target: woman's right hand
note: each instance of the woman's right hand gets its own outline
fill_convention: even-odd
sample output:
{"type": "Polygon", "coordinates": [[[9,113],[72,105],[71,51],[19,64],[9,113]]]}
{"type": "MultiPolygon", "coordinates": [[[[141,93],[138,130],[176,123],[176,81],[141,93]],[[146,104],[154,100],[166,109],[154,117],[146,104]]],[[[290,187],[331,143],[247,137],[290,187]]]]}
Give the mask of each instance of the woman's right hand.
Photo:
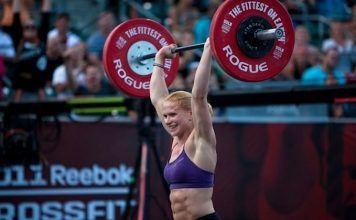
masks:
{"type": "Polygon", "coordinates": [[[174,53],[172,53],[172,49],[176,48],[176,45],[174,44],[170,44],[172,45],[165,46],[159,49],[159,50],[156,54],[155,59],[157,64],[158,63],[163,64],[164,60],[164,59],[169,58],[174,58],[176,54],[174,53]]]}
{"type": "Polygon", "coordinates": [[[205,42],[204,47],[205,48],[209,48],[210,50],[210,38],[208,37],[205,42]]]}

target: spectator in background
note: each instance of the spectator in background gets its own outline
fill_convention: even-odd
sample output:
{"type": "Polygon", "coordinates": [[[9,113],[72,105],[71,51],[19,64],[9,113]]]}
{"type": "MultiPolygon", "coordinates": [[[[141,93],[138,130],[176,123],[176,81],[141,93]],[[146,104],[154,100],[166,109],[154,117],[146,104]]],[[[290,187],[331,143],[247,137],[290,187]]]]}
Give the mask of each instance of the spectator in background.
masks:
{"type": "Polygon", "coordinates": [[[321,61],[321,53],[319,48],[317,47],[312,47],[310,48],[309,49],[309,55],[308,53],[310,67],[312,66],[319,65],[321,61]]]}
{"type": "MultiPolygon", "coordinates": [[[[10,27],[13,25],[14,18],[13,9],[13,1],[15,0],[1,0],[0,3],[2,4],[3,10],[3,14],[1,20],[1,26],[4,26],[5,28],[10,27]]],[[[21,4],[19,14],[20,19],[21,23],[25,22],[29,19],[31,18],[30,12],[34,5],[35,1],[33,0],[23,0],[19,3],[21,4]]]]}
{"type": "Polygon", "coordinates": [[[3,100],[3,80],[5,73],[5,66],[2,58],[0,55],[0,100],[3,100]]]}
{"type": "Polygon", "coordinates": [[[346,28],[346,23],[342,21],[334,20],[330,23],[330,38],[326,39],[322,42],[322,49],[325,50],[326,48],[335,47],[338,49],[339,55],[340,57],[336,67],[341,70],[344,74],[351,72],[352,65],[351,56],[352,53],[356,53],[353,50],[353,43],[349,36],[348,31],[346,28]]]}
{"type": "Polygon", "coordinates": [[[347,0],[347,4],[351,11],[351,19],[354,19],[352,20],[356,19],[356,4],[355,0],[347,0]]]}
{"type": "Polygon", "coordinates": [[[273,78],[272,80],[277,81],[294,80],[296,80],[295,75],[296,77],[296,64],[294,60],[292,59],[290,59],[287,64],[281,71],[281,72],[274,77],[273,78]]]}
{"type": "Polygon", "coordinates": [[[45,96],[44,92],[45,80],[43,72],[46,66],[45,50],[44,46],[38,37],[37,32],[37,28],[33,21],[29,21],[24,25],[23,30],[24,35],[23,39],[19,44],[15,62],[16,63],[14,72],[14,76],[12,80],[12,84],[14,91],[14,101],[18,101],[22,98],[23,91],[31,92],[37,92],[40,100],[44,100],[45,96]]]}
{"type": "MultiPolygon", "coordinates": [[[[356,12],[356,4],[355,2],[353,7],[354,11],[354,18],[349,21],[348,24],[348,29],[350,34],[350,38],[352,41],[352,49],[351,56],[352,66],[351,70],[347,75],[347,83],[350,84],[355,84],[356,82],[356,12]]],[[[343,104],[344,115],[347,117],[356,117],[356,103],[352,102],[348,103],[343,104]]]]}
{"type": "MultiPolygon", "coordinates": [[[[188,50],[183,52],[179,53],[179,67],[177,76],[174,81],[170,87],[170,88],[177,89],[188,89],[188,84],[187,80],[188,76],[190,73],[192,68],[192,64],[199,61],[200,56],[196,54],[196,50],[188,50]]],[[[186,30],[181,33],[181,36],[177,41],[178,46],[183,46],[192,45],[194,42],[194,37],[193,35],[190,31],[186,30]]],[[[195,71],[195,65],[193,65],[195,71]]]]}
{"type": "Polygon", "coordinates": [[[98,62],[102,60],[102,55],[103,49],[106,39],[116,25],[116,19],[114,13],[107,11],[101,13],[98,18],[97,25],[98,29],[95,33],[91,34],[86,42],[86,43],[90,57],[90,59],[95,61],[98,62]]]}
{"type": "Polygon", "coordinates": [[[345,78],[345,74],[338,69],[337,66],[340,55],[337,47],[333,45],[329,45],[331,46],[323,48],[323,51],[321,59],[321,65],[314,66],[309,68],[303,72],[301,81],[303,85],[317,85],[321,86],[324,85],[328,85],[345,84],[346,82],[345,78]]]}
{"type": "Polygon", "coordinates": [[[294,77],[296,79],[300,79],[302,73],[308,68],[314,65],[318,64],[319,60],[318,59],[319,54],[318,53],[318,48],[311,44],[310,41],[310,35],[309,31],[306,26],[302,25],[298,25],[295,29],[295,41],[294,48],[291,59],[293,60],[295,66],[294,77]]]}
{"type": "Polygon", "coordinates": [[[13,30],[21,30],[21,37],[17,49],[14,70],[14,75],[12,79],[12,86],[14,90],[14,101],[19,101],[21,98],[24,91],[34,93],[32,92],[37,92],[39,99],[44,101],[45,97],[44,89],[45,83],[45,77],[44,73],[47,65],[47,59],[45,53],[45,43],[49,25],[48,19],[49,21],[50,0],[42,0],[42,10],[41,24],[40,28],[38,27],[33,19],[29,19],[21,25],[19,10],[20,12],[20,0],[13,0],[13,9],[14,15],[13,30]]]}
{"type": "MultiPolygon", "coordinates": [[[[201,55],[201,51],[197,50],[190,50],[179,53],[179,67],[177,76],[173,83],[170,87],[170,89],[191,89],[193,85],[194,81],[195,73],[198,66],[201,55]]],[[[192,45],[194,42],[194,36],[190,30],[183,30],[180,38],[177,42],[179,46],[183,46],[192,45]]],[[[219,86],[216,74],[214,71],[210,78],[209,89],[214,90],[218,89],[219,86]]]]}
{"type": "Polygon", "coordinates": [[[70,31],[70,15],[67,13],[60,13],[57,17],[55,23],[55,28],[51,30],[48,34],[48,39],[53,38],[57,38],[61,46],[63,51],[68,48],[71,48],[78,45],[81,41],[80,37],[70,31]]]}
{"type": "Polygon", "coordinates": [[[101,67],[94,64],[89,64],[85,67],[84,71],[85,75],[85,84],[79,85],[79,86],[75,93],[76,96],[101,96],[112,95],[116,94],[116,90],[105,80],[104,74],[101,67]]]}
{"type": "Polygon", "coordinates": [[[350,15],[349,10],[350,12],[350,9],[347,2],[349,0],[315,0],[316,4],[316,12],[321,15],[328,18],[329,19],[348,19],[350,15]]]}
{"type": "Polygon", "coordinates": [[[0,55],[6,65],[7,62],[12,63],[15,57],[15,51],[13,42],[11,36],[5,32],[0,29],[0,55]]]}
{"type": "Polygon", "coordinates": [[[296,26],[302,23],[296,20],[293,20],[294,17],[293,16],[297,15],[305,17],[308,15],[308,5],[310,5],[310,1],[307,1],[308,3],[304,2],[306,1],[297,0],[280,0],[280,1],[285,7],[288,12],[292,17],[292,20],[295,26],[296,26]]]}
{"type": "Polygon", "coordinates": [[[209,37],[210,27],[211,21],[213,17],[215,12],[221,3],[221,1],[219,0],[210,0],[209,3],[206,8],[200,8],[200,15],[196,22],[195,23],[193,29],[195,43],[200,43],[204,42],[207,37],[209,37]]]}
{"type": "MultiPolygon", "coordinates": [[[[304,72],[302,76],[301,83],[304,85],[329,86],[336,85],[344,85],[346,82],[346,78],[345,74],[336,68],[338,61],[339,57],[339,53],[338,48],[334,45],[330,45],[329,47],[323,48],[323,51],[321,59],[321,65],[314,66],[308,69],[304,72]]],[[[331,106],[327,109],[329,116],[341,117],[343,113],[341,105],[335,105],[337,104],[331,106]]]]}
{"type": "MultiPolygon", "coordinates": [[[[45,43],[47,39],[47,34],[49,30],[50,23],[51,9],[51,0],[42,0],[41,7],[41,11],[40,18],[34,17],[28,17],[27,20],[22,20],[21,15],[22,8],[24,7],[21,0],[12,0],[12,10],[13,16],[12,14],[13,21],[11,22],[11,26],[6,27],[7,32],[10,34],[12,39],[14,43],[15,48],[17,48],[23,39],[23,25],[30,21],[34,23],[39,23],[39,25],[36,25],[38,38],[45,43]],[[36,21],[39,20],[39,22],[36,21]]],[[[30,10],[27,5],[25,10],[30,10]]]]}
{"type": "MultiPolygon", "coordinates": [[[[352,42],[351,55],[351,59],[352,67],[350,72],[356,74],[356,15],[355,13],[355,17],[348,22],[348,27],[350,38],[352,42]]],[[[356,6],[356,3],[355,4],[356,6]]]]}
{"type": "MultiPolygon", "coordinates": [[[[198,62],[193,62],[190,66],[188,76],[187,74],[186,83],[186,88],[190,89],[192,88],[194,84],[194,80],[196,72],[195,71],[197,70],[198,66],[198,62]]],[[[210,75],[209,87],[209,91],[218,90],[219,90],[219,83],[217,77],[217,75],[212,72],[211,77],[210,75]]]]}
{"type": "Polygon", "coordinates": [[[64,56],[64,63],[56,68],[53,74],[52,82],[52,86],[54,87],[56,95],[58,99],[66,99],[72,97],[77,89],[81,85],[85,85],[85,77],[84,68],[86,65],[87,59],[87,55],[86,48],[83,42],[66,50],[64,56]]]}
{"type": "Polygon", "coordinates": [[[196,20],[198,17],[199,13],[197,9],[194,4],[194,0],[174,0],[174,2],[172,6],[168,9],[167,25],[171,32],[175,37],[177,39],[179,39],[181,34],[182,30],[188,30],[192,31],[196,20]]]}
{"type": "Polygon", "coordinates": [[[64,62],[65,50],[63,50],[63,47],[61,47],[59,42],[57,38],[51,38],[47,40],[46,49],[47,65],[45,71],[46,86],[49,88],[51,87],[53,74],[56,68],[63,64],[64,62]]]}

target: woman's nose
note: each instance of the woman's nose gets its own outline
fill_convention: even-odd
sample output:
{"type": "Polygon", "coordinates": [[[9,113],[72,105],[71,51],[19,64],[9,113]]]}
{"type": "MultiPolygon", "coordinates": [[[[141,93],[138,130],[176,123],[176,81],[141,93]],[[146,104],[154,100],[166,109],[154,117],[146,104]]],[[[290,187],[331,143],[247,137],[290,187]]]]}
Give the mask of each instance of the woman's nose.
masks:
{"type": "Polygon", "coordinates": [[[168,115],[165,119],[166,124],[169,124],[171,121],[171,119],[168,115]]]}

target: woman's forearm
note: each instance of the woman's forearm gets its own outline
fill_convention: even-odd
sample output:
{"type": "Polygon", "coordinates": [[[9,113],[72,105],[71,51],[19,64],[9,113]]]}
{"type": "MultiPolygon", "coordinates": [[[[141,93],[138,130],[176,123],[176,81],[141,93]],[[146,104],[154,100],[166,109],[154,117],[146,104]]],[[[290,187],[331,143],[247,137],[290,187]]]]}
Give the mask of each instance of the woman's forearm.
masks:
{"type": "Polygon", "coordinates": [[[194,85],[192,89],[192,94],[194,98],[206,98],[208,93],[210,79],[211,69],[211,65],[212,53],[210,49],[210,48],[209,38],[204,45],[204,50],[195,75],[194,81],[194,85]]]}

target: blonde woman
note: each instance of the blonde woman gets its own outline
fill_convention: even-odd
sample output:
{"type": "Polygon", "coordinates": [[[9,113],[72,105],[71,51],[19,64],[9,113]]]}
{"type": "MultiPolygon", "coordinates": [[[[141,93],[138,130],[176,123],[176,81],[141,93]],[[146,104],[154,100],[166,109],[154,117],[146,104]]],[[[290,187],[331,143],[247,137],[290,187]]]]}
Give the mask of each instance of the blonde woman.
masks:
{"type": "Polygon", "coordinates": [[[176,56],[171,52],[175,45],[165,46],[158,51],[155,57],[155,61],[150,83],[150,98],[163,125],[166,130],[173,138],[170,158],[164,169],[164,176],[170,187],[170,200],[174,220],[215,220],[220,219],[215,212],[212,200],[214,181],[214,174],[217,162],[216,143],[216,138],[212,123],[212,109],[207,100],[209,81],[211,70],[211,63],[212,53],[210,47],[210,41],[207,39],[204,46],[204,50],[198,67],[196,73],[192,93],[181,91],[174,92],[170,94],[164,79],[164,60],[176,56]]]}

